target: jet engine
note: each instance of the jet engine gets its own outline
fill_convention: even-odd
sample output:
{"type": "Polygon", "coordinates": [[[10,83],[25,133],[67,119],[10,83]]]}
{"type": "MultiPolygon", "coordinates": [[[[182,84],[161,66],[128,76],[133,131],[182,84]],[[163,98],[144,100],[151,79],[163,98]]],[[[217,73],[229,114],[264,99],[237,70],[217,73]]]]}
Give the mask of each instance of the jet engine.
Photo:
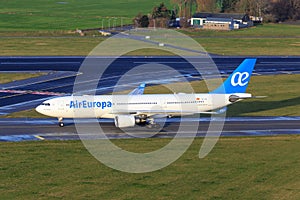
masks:
{"type": "Polygon", "coordinates": [[[134,127],[135,125],[135,121],[136,121],[134,116],[132,115],[116,115],[114,119],[115,125],[116,127],[121,128],[130,127],[134,127]]]}
{"type": "Polygon", "coordinates": [[[233,103],[239,100],[241,98],[239,96],[235,95],[231,95],[229,96],[229,100],[232,104],[233,103]]]}

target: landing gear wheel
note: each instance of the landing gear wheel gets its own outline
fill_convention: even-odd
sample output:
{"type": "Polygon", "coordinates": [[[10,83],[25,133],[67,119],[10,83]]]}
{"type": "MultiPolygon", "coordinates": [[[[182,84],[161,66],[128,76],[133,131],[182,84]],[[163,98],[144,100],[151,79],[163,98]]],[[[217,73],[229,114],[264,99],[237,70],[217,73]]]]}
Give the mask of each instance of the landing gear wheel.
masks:
{"type": "Polygon", "coordinates": [[[63,127],[64,126],[63,119],[64,118],[60,117],[58,119],[59,127],[63,127]]]}
{"type": "Polygon", "coordinates": [[[153,128],[153,124],[148,124],[145,126],[149,129],[152,129],[153,128]]]}
{"type": "Polygon", "coordinates": [[[146,127],[150,129],[155,129],[153,128],[158,129],[160,128],[160,125],[158,124],[147,124],[146,127]]]}
{"type": "Polygon", "coordinates": [[[159,129],[160,127],[160,125],[158,124],[154,124],[154,128],[159,129]]]}

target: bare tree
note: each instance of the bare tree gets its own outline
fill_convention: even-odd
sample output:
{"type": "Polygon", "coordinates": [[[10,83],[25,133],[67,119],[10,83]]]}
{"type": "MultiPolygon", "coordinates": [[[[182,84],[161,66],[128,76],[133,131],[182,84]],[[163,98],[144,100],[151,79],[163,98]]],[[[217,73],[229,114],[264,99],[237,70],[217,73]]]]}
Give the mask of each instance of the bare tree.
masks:
{"type": "Polygon", "coordinates": [[[196,0],[197,6],[197,11],[200,12],[220,12],[222,7],[223,1],[224,0],[196,0]]]}
{"type": "Polygon", "coordinates": [[[253,16],[257,16],[261,17],[263,15],[263,11],[264,9],[270,2],[267,1],[269,0],[241,0],[235,4],[235,8],[234,10],[235,12],[246,13],[253,16]]]}
{"type": "Polygon", "coordinates": [[[290,0],[291,8],[292,8],[291,12],[291,16],[293,20],[297,20],[300,19],[300,0],[290,0]]]}
{"type": "Polygon", "coordinates": [[[197,5],[197,1],[195,0],[171,0],[172,3],[177,5],[179,8],[179,17],[182,18],[190,18],[192,15],[192,10],[194,9],[192,9],[195,4],[195,6],[197,5]]]}
{"type": "Polygon", "coordinates": [[[178,6],[179,10],[178,15],[179,13],[179,17],[182,17],[183,4],[184,0],[171,0],[171,4],[172,3],[178,6]]]}
{"type": "Polygon", "coordinates": [[[270,11],[274,16],[276,21],[295,20],[296,20],[300,19],[300,0],[279,0],[275,2],[274,2],[272,6],[270,11]]]}

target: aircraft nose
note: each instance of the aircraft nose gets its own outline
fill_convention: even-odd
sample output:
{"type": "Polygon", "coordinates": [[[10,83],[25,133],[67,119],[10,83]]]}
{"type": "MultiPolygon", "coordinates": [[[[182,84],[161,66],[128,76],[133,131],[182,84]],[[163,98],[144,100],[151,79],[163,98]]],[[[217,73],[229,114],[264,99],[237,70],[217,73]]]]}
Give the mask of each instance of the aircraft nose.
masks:
{"type": "Polygon", "coordinates": [[[37,106],[35,109],[37,112],[42,114],[42,109],[41,105],[37,106]]]}

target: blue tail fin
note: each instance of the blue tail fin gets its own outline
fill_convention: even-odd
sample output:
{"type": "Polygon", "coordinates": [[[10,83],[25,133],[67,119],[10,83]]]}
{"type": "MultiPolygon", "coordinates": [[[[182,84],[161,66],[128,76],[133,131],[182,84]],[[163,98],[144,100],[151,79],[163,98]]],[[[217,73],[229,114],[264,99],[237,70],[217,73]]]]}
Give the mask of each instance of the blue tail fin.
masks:
{"type": "Polygon", "coordinates": [[[229,94],[230,93],[245,93],[252,74],[256,61],[256,59],[245,59],[239,66],[225,81],[220,87],[211,92],[212,93],[218,94],[223,93],[229,94]]]}

